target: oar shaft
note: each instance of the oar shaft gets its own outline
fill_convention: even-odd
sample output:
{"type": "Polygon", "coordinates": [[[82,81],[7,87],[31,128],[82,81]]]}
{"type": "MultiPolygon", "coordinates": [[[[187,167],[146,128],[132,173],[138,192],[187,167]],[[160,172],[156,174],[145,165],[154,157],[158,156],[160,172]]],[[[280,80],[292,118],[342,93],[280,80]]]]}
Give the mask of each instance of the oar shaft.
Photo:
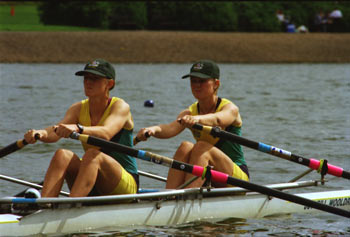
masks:
{"type": "Polygon", "coordinates": [[[41,189],[42,189],[42,186],[38,184],[33,183],[26,181],[11,177],[3,175],[0,175],[0,179],[15,183],[23,185],[34,188],[41,189]]]}
{"type": "Polygon", "coordinates": [[[146,177],[154,179],[165,182],[167,181],[167,178],[164,178],[164,177],[149,173],[139,170],[138,169],[138,174],[146,177]]]}
{"type": "Polygon", "coordinates": [[[20,149],[26,145],[28,144],[24,139],[23,140],[19,140],[15,142],[14,142],[9,145],[5,147],[0,150],[0,158],[1,158],[7,155],[20,149]]]}
{"type": "MultiPolygon", "coordinates": [[[[1,149],[0,150],[0,158],[1,158],[18,150],[22,148],[29,143],[24,139],[20,139],[1,149]]],[[[35,138],[36,140],[40,138],[39,134],[35,134],[35,138]]]]}
{"type": "MultiPolygon", "coordinates": [[[[148,161],[169,166],[172,168],[192,174],[199,177],[204,177],[207,169],[203,167],[189,164],[174,160],[170,158],[141,150],[139,150],[126,146],[99,138],[73,132],[71,138],[80,140],[88,144],[114,150],[135,157],[148,161]]],[[[295,195],[289,194],[273,189],[248,182],[231,177],[224,173],[210,169],[210,176],[213,181],[241,187],[253,191],[262,193],[266,195],[275,197],[302,205],[329,212],[338,215],[350,218],[350,212],[323,204],[307,199],[295,195]]]]}
{"type": "MultiPolygon", "coordinates": [[[[272,146],[260,142],[256,142],[242,137],[226,131],[221,130],[219,127],[203,126],[205,125],[196,124],[192,127],[195,129],[202,130],[211,135],[215,137],[219,137],[250,148],[272,155],[306,166],[315,170],[320,170],[322,167],[322,162],[318,160],[314,159],[310,159],[297,155],[291,153],[291,152],[272,146]]],[[[350,173],[342,169],[344,168],[338,167],[327,163],[327,173],[338,177],[342,177],[350,180],[350,173]]]]}
{"type": "Polygon", "coordinates": [[[350,218],[350,212],[343,209],[342,209],[327,205],[308,199],[295,195],[290,194],[274,189],[269,188],[265,186],[258,185],[238,179],[232,177],[228,177],[228,179],[227,183],[233,185],[237,186],[258,192],[266,195],[275,197],[284,200],[299,204],[307,207],[311,207],[320,210],[331,213],[341,216],[345,217],[350,218]]]}
{"type": "MultiPolygon", "coordinates": [[[[42,189],[44,187],[41,185],[37,184],[26,181],[11,177],[3,175],[0,174],[0,179],[1,179],[11,182],[23,185],[34,188],[38,189],[42,189]]],[[[60,194],[65,196],[69,196],[69,193],[62,191],[60,191],[60,194]]]]}

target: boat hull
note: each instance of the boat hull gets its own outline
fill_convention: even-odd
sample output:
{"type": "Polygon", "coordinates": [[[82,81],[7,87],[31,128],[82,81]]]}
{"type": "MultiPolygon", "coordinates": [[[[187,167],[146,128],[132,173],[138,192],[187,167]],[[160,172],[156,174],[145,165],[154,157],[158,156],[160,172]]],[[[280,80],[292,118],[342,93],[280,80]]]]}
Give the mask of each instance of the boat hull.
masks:
{"type": "MultiPolygon", "coordinates": [[[[202,193],[199,191],[176,196],[173,200],[162,199],[156,200],[142,200],[136,203],[85,206],[53,209],[40,210],[17,220],[18,216],[14,215],[9,215],[0,222],[0,236],[21,236],[39,234],[62,234],[84,232],[110,227],[117,228],[124,228],[129,227],[134,228],[138,226],[168,226],[175,225],[202,220],[217,220],[229,218],[260,218],[268,216],[280,215],[296,213],[312,213],[321,211],[275,198],[271,198],[264,195],[254,193],[250,193],[246,195],[218,195],[204,197],[202,193]]],[[[334,191],[311,193],[299,194],[297,195],[343,209],[350,210],[350,190],[344,190],[340,191],[334,191]]]]}

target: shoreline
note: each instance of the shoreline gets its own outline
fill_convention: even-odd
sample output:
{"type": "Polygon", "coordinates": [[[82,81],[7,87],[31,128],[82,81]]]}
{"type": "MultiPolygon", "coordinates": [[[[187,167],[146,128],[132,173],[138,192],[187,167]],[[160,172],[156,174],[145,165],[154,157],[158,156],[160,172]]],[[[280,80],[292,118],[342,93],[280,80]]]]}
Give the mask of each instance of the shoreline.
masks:
{"type": "Polygon", "coordinates": [[[137,31],[104,31],[100,32],[0,32],[0,63],[84,63],[96,58],[103,58],[113,63],[189,63],[201,59],[211,59],[220,63],[345,63],[350,63],[350,34],[318,33],[293,34],[283,33],[243,33],[219,32],[137,31]]]}

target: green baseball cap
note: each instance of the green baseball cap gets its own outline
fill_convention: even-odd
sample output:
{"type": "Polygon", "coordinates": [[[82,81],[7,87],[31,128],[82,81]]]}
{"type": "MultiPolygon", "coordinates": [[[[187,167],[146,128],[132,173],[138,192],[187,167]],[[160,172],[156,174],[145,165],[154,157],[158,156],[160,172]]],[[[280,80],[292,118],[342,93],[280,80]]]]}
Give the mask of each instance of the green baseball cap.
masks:
{"type": "Polygon", "coordinates": [[[208,79],[212,78],[219,79],[220,75],[220,71],[218,66],[214,61],[208,60],[201,60],[199,61],[194,63],[192,66],[189,74],[183,76],[182,79],[184,79],[190,77],[196,77],[204,79],[208,79]]]}
{"type": "Polygon", "coordinates": [[[103,59],[97,59],[93,61],[86,64],[83,71],[79,71],[75,73],[75,75],[80,76],[84,76],[86,72],[87,73],[91,73],[96,75],[101,76],[106,78],[115,80],[115,70],[111,63],[110,63],[103,59]]]}

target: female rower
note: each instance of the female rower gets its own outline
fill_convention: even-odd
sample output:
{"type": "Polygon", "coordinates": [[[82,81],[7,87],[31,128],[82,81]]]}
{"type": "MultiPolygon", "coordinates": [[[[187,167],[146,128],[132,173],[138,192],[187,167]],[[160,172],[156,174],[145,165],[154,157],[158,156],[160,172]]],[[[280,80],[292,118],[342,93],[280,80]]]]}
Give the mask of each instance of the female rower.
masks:
{"type": "MultiPolygon", "coordinates": [[[[109,98],[109,91],[115,87],[115,71],[112,65],[108,62],[102,59],[98,59],[86,64],[84,70],[76,72],[75,75],[84,77],[84,89],[87,99],[77,102],[70,106],[62,120],[55,125],[39,130],[30,130],[25,133],[24,138],[29,143],[36,143],[35,135],[39,134],[41,142],[50,143],[58,141],[61,137],[68,138],[72,132],[78,132],[84,134],[91,135],[123,144],[128,146],[132,146],[132,133],[134,125],[129,106],[124,100],[116,97],[109,98]]],[[[132,194],[136,193],[138,184],[137,165],[135,159],[126,155],[92,146],[82,142],[85,153],[81,159],[76,154],[69,150],[65,149],[58,149],[55,153],[51,161],[45,177],[42,193],[42,197],[57,197],[65,179],[70,189],[70,197],[86,196],[94,189],[93,195],[132,194]]]]}
{"type": "MultiPolygon", "coordinates": [[[[147,135],[159,138],[170,138],[175,136],[182,132],[185,128],[190,128],[196,141],[195,145],[188,141],[182,142],[174,155],[174,159],[183,162],[201,166],[213,166],[213,169],[227,174],[236,178],[248,181],[249,179],[248,169],[246,164],[241,146],[235,143],[208,135],[191,128],[196,123],[212,126],[219,126],[220,128],[238,135],[241,135],[242,120],[237,106],[230,101],[226,99],[218,97],[217,92],[220,85],[219,74],[220,76],[219,68],[216,63],[210,60],[202,60],[193,64],[189,73],[181,78],[190,78],[191,89],[193,96],[198,100],[179,114],[175,120],[168,124],[162,124],[141,129],[137,135],[137,139],[141,141],[147,140],[147,135]]],[[[166,188],[173,189],[178,187],[183,184],[188,180],[192,178],[192,175],[174,169],[170,169],[168,174],[166,188]]],[[[186,186],[189,188],[203,186],[204,180],[198,179],[186,186]]],[[[212,182],[213,187],[221,187],[225,185],[212,182]]]]}

